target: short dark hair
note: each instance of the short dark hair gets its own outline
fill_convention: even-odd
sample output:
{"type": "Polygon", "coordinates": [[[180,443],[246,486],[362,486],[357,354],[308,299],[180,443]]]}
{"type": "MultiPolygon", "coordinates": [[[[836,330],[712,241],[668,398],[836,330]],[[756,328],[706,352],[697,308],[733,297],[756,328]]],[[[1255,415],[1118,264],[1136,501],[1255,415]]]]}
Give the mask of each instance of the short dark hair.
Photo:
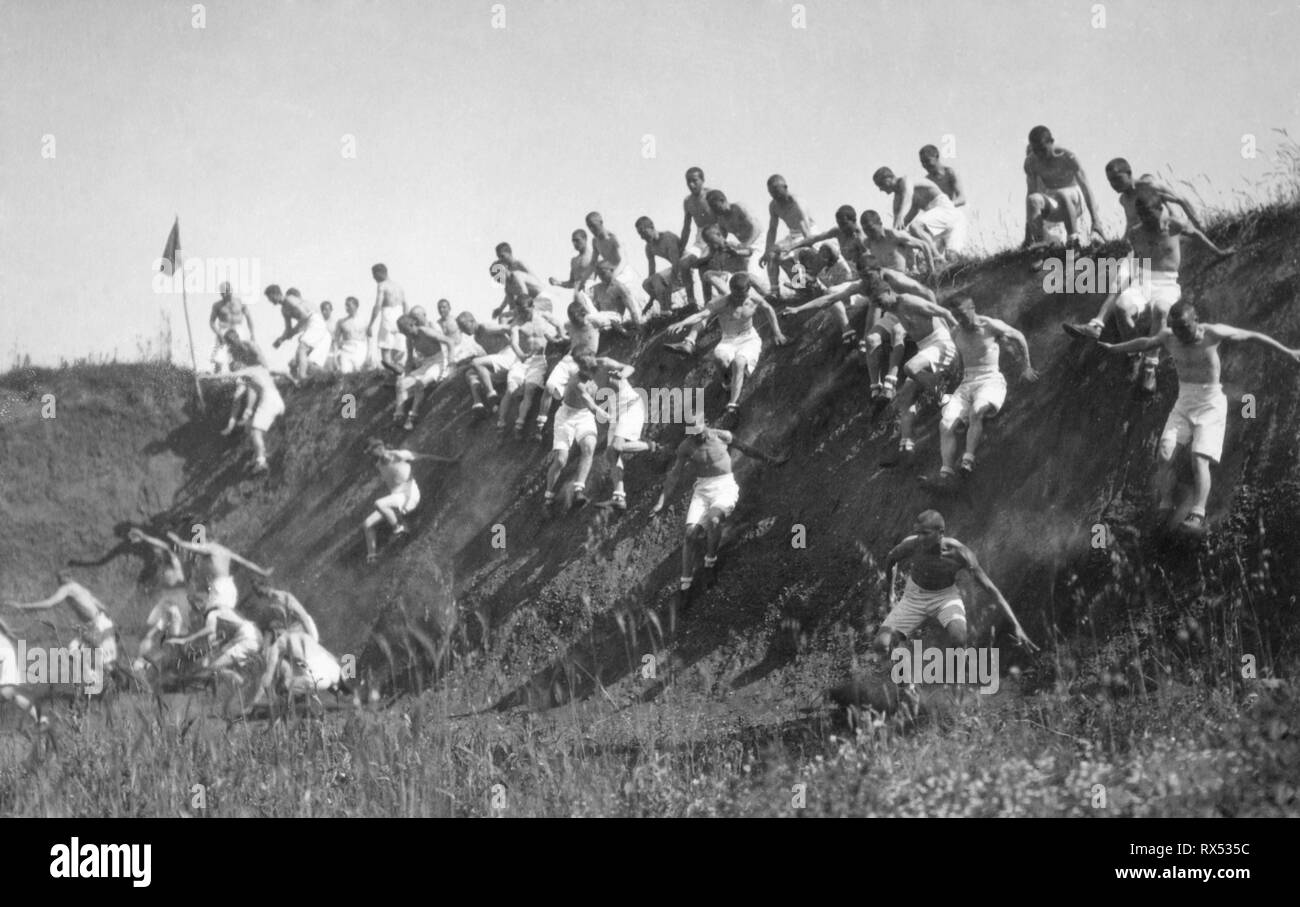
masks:
{"type": "Polygon", "coordinates": [[[954,310],[959,308],[964,304],[969,303],[973,306],[975,304],[973,298],[968,294],[960,293],[951,297],[943,303],[946,308],[954,310]]]}
{"type": "Polygon", "coordinates": [[[295,287],[291,287],[287,290],[286,290],[284,295],[287,297],[293,297],[301,299],[301,292],[295,287]]]}
{"type": "Polygon", "coordinates": [[[1134,198],[1135,209],[1140,212],[1145,211],[1155,213],[1162,209],[1163,203],[1160,193],[1148,184],[1140,184],[1134,198]]]}
{"type": "Polygon", "coordinates": [[[940,157],[940,153],[937,147],[931,144],[923,145],[919,152],[919,157],[931,157],[938,158],[940,157]]]}
{"type": "Polygon", "coordinates": [[[861,216],[861,222],[863,225],[870,224],[873,226],[883,226],[883,222],[880,214],[874,210],[865,210],[861,216]]]}
{"type": "Polygon", "coordinates": [[[1168,317],[1169,321],[1176,320],[1183,321],[1189,313],[1195,320],[1199,315],[1194,301],[1190,299],[1184,298],[1173,304],[1169,310],[1168,317]]]}
{"type": "Polygon", "coordinates": [[[779,174],[773,174],[767,179],[766,183],[769,189],[777,181],[786,182],[785,178],[779,174]]]}
{"type": "Polygon", "coordinates": [[[654,230],[654,223],[650,217],[644,215],[636,219],[634,226],[638,229],[642,228],[643,226],[654,230]]]}
{"type": "Polygon", "coordinates": [[[586,230],[582,228],[578,228],[573,231],[570,238],[580,236],[587,239],[588,234],[586,230]]]}
{"type": "Polygon", "coordinates": [[[372,266],[372,274],[380,274],[387,275],[388,270],[385,264],[381,263],[377,263],[372,266]]]}
{"type": "Polygon", "coordinates": [[[706,203],[721,202],[726,202],[727,200],[725,195],[720,189],[712,189],[705,195],[706,203]]]}
{"type": "Polygon", "coordinates": [[[276,296],[282,296],[283,294],[279,285],[275,284],[271,284],[265,288],[264,293],[267,297],[276,296]]]}
{"type": "Polygon", "coordinates": [[[855,223],[857,219],[857,213],[855,209],[852,205],[845,204],[841,206],[836,210],[835,215],[836,220],[846,218],[855,223]]]}
{"type": "Polygon", "coordinates": [[[947,527],[943,515],[938,511],[933,509],[929,509],[919,513],[916,519],[917,524],[929,524],[929,528],[936,528],[941,532],[947,527]]]}
{"type": "Polygon", "coordinates": [[[895,175],[889,167],[879,167],[874,173],[872,178],[874,183],[878,184],[881,180],[888,179],[893,179],[895,175]]]}
{"type": "Polygon", "coordinates": [[[1113,171],[1119,173],[1132,174],[1132,170],[1131,166],[1127,160],[1121,157],[1115,157],[1104,166],[1106,171],[1113,171]]]}
{"type": "Polygon", "coordinates": [[[698,174],[702,180],[704,177],[704,172],[699,166],[692,166],[685,171],[685,179],[689,180],[693,174],[698,174]]]}
{"type": "Polygon", "coordinates": [[[503,252],[509,254],[513,254],[512,248],[508,242],[500,242],[494,247],[494,251],[500,256],[503,252]]]}
{"type": "Polygon", "coordinates": [[[1050,141],[1053,137],[1048,127],[1041,125],[1037,125],[1031,129],[1028,135],[1028,140],[1031,145],[1040,144],[1045,141],[1050,141]]]}
{"type": "Polygon", "coordinates": [[[748,291],[751,285],[750,274],[742,272],[733,273],[729,281],[729,288],[733,291],[748,291]]]}

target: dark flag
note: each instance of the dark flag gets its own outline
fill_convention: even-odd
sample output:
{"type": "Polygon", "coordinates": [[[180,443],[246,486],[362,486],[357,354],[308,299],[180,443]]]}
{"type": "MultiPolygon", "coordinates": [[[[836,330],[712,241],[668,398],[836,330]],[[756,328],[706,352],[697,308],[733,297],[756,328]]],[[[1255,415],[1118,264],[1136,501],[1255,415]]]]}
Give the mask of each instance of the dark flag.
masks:
{"type": "Polygon", "coordinates": [[[161,271],[168,276],[172,276],[179,266],[178,254],[181,248],[179,232],[179,218],[177,217],[168,237],[162,257],[163,261],[160,267],[161,271]]]}

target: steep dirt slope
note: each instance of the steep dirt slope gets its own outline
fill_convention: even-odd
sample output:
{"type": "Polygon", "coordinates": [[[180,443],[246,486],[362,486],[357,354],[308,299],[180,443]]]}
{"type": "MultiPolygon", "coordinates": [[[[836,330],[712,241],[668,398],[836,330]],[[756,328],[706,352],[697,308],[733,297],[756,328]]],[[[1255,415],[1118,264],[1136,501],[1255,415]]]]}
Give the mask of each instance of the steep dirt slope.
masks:
{"type": "MultiPolygon", "coordinates": [[[[2,379],[0,596],[43,592],[62,558],[100,554],[114,543],[113,524],[147,513],[179,529],[200,522],[217,538],[276,569],[276,581],[297,593],[318,614],[326,643],[337,652],[360,652],[366,666],[400,681],[429,680],[423,665],[485,650],[495,671],[518,685],[501,702],[553,702],[620,679],[669,634],[666,602],[675,584],[686,488],[667,515],[649,515],[667,458],[634,456],[627,477],[631,508],[617,519],[594,508],[545,519],[540,506],[546,446],[500,440],[490,425],[471,425],[463,382],[437,389],[417,430],[407,436],[387,425],[390,392],[361,379],[316,382],[287,393],[289,413],[271,436],[271,475],[248,480],[242,442],[215,435],[225,415],[223,394],[212,392],[206,416],[192,408],[192,388],[183,373],[163,367],[111,367],[8,374],[2,379]],[[459,465],[418,464],[424,499],[410,544],[387,551],[379,568],[365,568],[359,526],[379,489],[361,450],[369,434],[403,439],[416,451],[465,454],[459,465]],[[40,396],[56,394],[57,419],[40,418],[40,396]]],[[[784,349],[768,347],[745,400],[740,437],[793,456],[783,468],[737,459],[742,494],[716,585],[702,594],[668,641],[676,663],[689,664],[731,647],[761,654],[734,662],[730,683],[739,686],[795,661],[799,640],[833,624],[859,627],[881,604],[877,576],[859,565],[865,551],[880,561],[925,506],[942,506],[953,534],[971,544],[1037,638],[1069,618],[1059,594],[1063,577],[1088,559],[1094,524],[1126,521],[1145,505],[1154,445],[1177,388],[1167,363],[1155,402],[1135,401],[1123,380],[1121,364],[1082,350],[1060,331],[1059,322],[1091,316],[1101,297],[1048,295],[1023,256],[1005,256],[949,279],[944,292],[966,289],[984,310],[1024,329],[1042,378],[1034,385],[1012,381],[1007,407],[987,436],[977,478],[967,493],[941,502],[919,487],[913,475],[877,466],[891,442],[892,425],[867,413],[865,371],[841,361],[820,315],[788,329],[797,341],[784,349]],[[806,531],[806,548],[792,547],[796,523],[806,531]]],[[[1239,254],[1222,262],[1192,255],[1183,279],[1203,303],[1204,318],[1253,327],[1300,346],[1298,218],[1288,215],[1250,222],[1251,235],[1215,237],[1240,244],[1239,254]]],[[[1235,485],[1268,487],[1296,477],[1297,368],[1282,356],[1254,347],[1227,352],[1224,383],[1232,401],[1255,395],[1255,417],[1245,420],[1235,404],[1211,506],[1212,519],[1227,513],[1235,485]]],[[[698,385],[709,381],[710,368],[663,352],[661,335],[636,358],[640,386],[698,385]]],[[[76,574],[138,622],[137,559],[76,574]]],[[[919,425],[920,472],[937,469],[937,414],[929,411],[919,425]]],[[[683,437],[681,425],[651,426],[650,435],[671,446],[683,437]]],[[[710,382],[707,411],[719,412],[722,392],[710,382]]],[[[599,462],[592,476],[597,497],[608,491],[599,462]]],[[[628,341],[617,340],[608,353],[628,357],[628,341]]]]}

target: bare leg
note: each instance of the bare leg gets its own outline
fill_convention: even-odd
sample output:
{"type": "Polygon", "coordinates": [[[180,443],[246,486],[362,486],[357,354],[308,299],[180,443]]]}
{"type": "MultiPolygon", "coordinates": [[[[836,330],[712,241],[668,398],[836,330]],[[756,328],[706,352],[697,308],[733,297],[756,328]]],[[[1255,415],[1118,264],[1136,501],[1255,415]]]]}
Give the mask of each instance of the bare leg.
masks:
{"type": "Polygon", "coordinates": [[[682,553],[682,568],[680,585],[683,592],[690,588],[693,577],[695,566],[694,548],[704,539],[705,531],[700,524],[687,525],[683,542],[682,553]]]}
{"type": "Polygon", "coordinates": [[[560,475],[567,464],[570,449],[561,450],[553,450],[551,462],[548,469],[546,487],[544,498],[548,502],[555,499],[555,487],[560,475]]]}
{"type": "Polygon", "coordinates": [[[1211,463],[1207,457],[1200,455],[1193,455],[1194,491],[1192,511],[1193,514],[1205,515],[1211,488],[1211,463]]]}
{"type": "Polygon", "coordinates": [[[580,459],[574,481],[575,491],[584,494],[591,467],[593,462],[597,439],[593,435],[582,439],[579,443],[580,459]]]}

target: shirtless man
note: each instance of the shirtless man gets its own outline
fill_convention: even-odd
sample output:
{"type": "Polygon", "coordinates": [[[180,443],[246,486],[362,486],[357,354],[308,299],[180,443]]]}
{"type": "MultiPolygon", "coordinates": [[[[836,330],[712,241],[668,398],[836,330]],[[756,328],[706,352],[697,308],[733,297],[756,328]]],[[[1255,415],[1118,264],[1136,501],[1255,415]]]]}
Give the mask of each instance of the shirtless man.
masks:
{"type": "Polygon", "coordinates": [[[852,268],[851,279],[856,279],[857,275],[856,265],[867,249],[865,236],[858,223],[856,210],[850,205],[841,205],[835,213],[836,226],[830,230],[798,239],[790,244],[789,251],[796,251],[806,247],[812,247],[830,240],[834,240],[842,257],[852,268]]]}
{"type": "Polygon", "coordinates": [[[865,358],[871,382],[872,400],[887,402],[895,397],[898,371],[901,367],[906,330],[893,312],[880,312],[878,318],[872,319],[873,296],[881,283],[900,293],[905,293],[931,301],[935,299],[933,291],[900,271],[872,267],[870,258],[864,255],[860,262],[858,279],[835,287],[831,291],[800,305],[782,310],[782,317],[792,317],[806,311],[816,311],[830,306],[833,322],[840,331],[842,343],[851,343],[858,336],[854,325],[860,314],[865,315],[863,326],[869,325],[858,342],[858,353],[865,358]],[[880,358],[889,360],[885,376],[881,377],[880,358]]]}
{"type": "MultiPolygon", "coordinates": [[[[755,288],[765,295],[771,290],[764,270],[752,268],[753,251],[749,247],[740,245],[734,237],[727,237],[719,224],[713,224],[703,230],[702,238],[708,251],[707,257],[694,260],[693,268],[701,272],[701,283],[707,287],[724,294],[728,292],[730,276],[737,273],[748,273],[755,288]]],[[[712,294],[706,294],[706,299],[710,299],[712,294]]]]}
{"type": "Polygon", "coordinates": [[[797,199],[789,192],[787,183],[783,176],[775,174],[767,179],[767,189],[771,198],[769,205],[769,222],[764,253],[759,260],[759,266],[766,266],[769,282],[774,289],[780,287],[780,272],[783,268],[789,273],[789,262],[786,258],[793,249],[794,244],[811,236],[816,232],[811,218],[797,199]],[[779,243],[776,238],[778,223],[786,224],[787,234],[779,243]]]}
{"type": "Polygon", "coordinates": [[[139,645],[136,658],[131,668],[138,673],[143,673],[149,664],[156,662],[161,654],[160,645],[169,637],[182,635],[189,630],[192,612],[188,597],[183,565],[172,547],[162,540],[148,535],[134,526],[128,533],[128,538],[134,543],[144,544],[161,553],[165,560],[158,577],[158,593],[146,622],[146,632],[139,645]]]}
{"type": "Polygon", "coordinates": [[[1170,310],[1167,323],[1158,334],[1117,344],[1101,343],[1102,348],[1115,353],[1139,352],[1163,347],[1171,354],[1179,379],[1179,394],[1162,433],[1158,449],[1157,485],[1159,493],[1158,520],[1163,526],[1174,512],[1175,459],[1179,450],[1190,446],[1194,476],[1194,495],[1190,512],[1179,528],[1184,534],[1203,535],[1206,529],[1206,509],[1211,486],[1211,465],[1220,462],[1225,434],[1228,405],[1220,384],[1221,362],[1218,347],[1224,341],[1253,342],[1281,352],[1300,365],[1300,349],[1290,349],[1267,335],[1222,324],[1201,324],[1195,307],[1190,301],[1180,300],[1170,310]]]}
{"type": "MultiPolygon", "coordinates": [[[[509,335],[510,346],[515,355],[515,361],[507,373],[505,391],[498,409],[498,429],[504,433],[510,403],[518,395],[519,402],[514,428],[515,439],[522,439],[528,414],[535,399],[546,401],[545,392],[548,364],[546,351],[549,341],[557,337],[562,330],[562,326],[550,313],[537,309],[531,299],[516,302],[516,313],[509,335]]],[[[539,409],[539,434],[544,428],[548,409],[543,402],[539,409]]]]}
{"type": "Polygon", "coordinates": [[[208,570],[208,584],[206,600],[206,609],[219,608],[234,609],[238,602],[238,589],[232,574],[232,567],[237,565],[265,578],[272,576],[273,569],[265,569],[246,559],[224,546],[210,540],[202,543],[186,542],[173,532],[168,532],[167,537],[181,549],[207,558],[208,570]]]}
{"type": "Polygon", "coordinates": [[[327,368],[336,324],[332,319],[334,305],[326,299],[319,304],[319,317],[312,317],[300,337],[300,348],[307,347],[307,361],[309,369],[322,371],[327,368]]]}
{"type": "Polygon", "coordinates": [[[229,353],[226,337],[227,331],[234,330],[241,339],[255,343],[253,324],[241,300],[233,296],[230,282],[222,282],[219,287],[220,299],[212,305],[209,324],[215,338],[211,361],[214,371],[219,372],[229,364],[229,353]]]}
{"type": "Polygon", "coordinates": [[[322,341],[319,326],[322,319],[319,311],[314,311],[305,303],[296,287],[282,293],[277,285],[269,285],[265,291],[266,298],[280,309],[284,320],[284,330],[273,342],[273,348],[278,349],[286,340],[299,337],[298,347],[289,370],[300,379],[305,379],[309,373],[315,344],[323,343],[328,347],[328,339],[322,341]]]}
{"type": "Polygon", "coordinates": [[[625,511],[627,507],[623,478],[624,468],[623,455],[644,451],[655,452],[659,447],[653,440],[641,440],[647,416],[645,400],[631,384],[630,379],[635,370],[633,366],[605,357],[597,357],[594,361],[594,377],[599,389],[596,393],[597,402],[607,403],[602,419],[609,424],[606,453],[613,490],[611,499],[597,505],[611,507],[619,511],[625,511]]]}
{"type": "MultiPolygon", "coordinates": [[[[681,272],[683,280],[692,281],[691,269],[701,260],[708,257],[709,252],[701,235],[706,228],[718,220],[707,204],[706,197],[710,190],[706,187],[704,173],[700,167],[690,167],[684,175],[689,192],[683,201],[684,220],[680,235],[682,246],[681,272]],[[696,228],[696,238],[692,242],[691,235],[692,223],[696,228]]],[[[711,299],[713,289],[706,284],[702,286],[704,302],[711,299]]]]}
{"type": "Polygon", "coordinates": [[[623,323],[630,323],[641,332],[645,323],[641,304],[636,301],[631,290],[617,276],[615,266],[607,260],[602,259],[596,266],[597,281],[591,292],[593,303],[598,311],[616,313],[623,323]]]}
{"type": "Polygon", "coordinates": [[[263,583],[257,583],[253,589],[259,608],[256,622],[264,641],[262,657],[265,668],[251,705],[255,706],[265,701],[272,689],[281,688],[291,696],[342,688],[342,667],[337,659],[322,646],[315,621],[296,597],[287,591],[274,589],[263,583]]]}
{"type": "Polygon", "coordinates": [[[871,281],[871,297],[882,312],[894,314],[910,337],[917,343],[918,353],[904,364],[905,381],[893,404],[899,412],[900,440],[898,448],[884,459],[880,465],[887,467],[910,464],[914,456],[913,428],[922,393],[934,393],[942,373],[952,364],[956,351],[949,328],[958,326],[957,320],[950,311],[919,295],[897,292],[883,275],[871,281]]]}
{"type": "Polygon", "coordinates": [[[588,243],[588,235],[585,229],[578,228],[571,234],[571,242],[577,254],[570,260],[569,278],[562,282],[554,278],[550,278],[549,282],[551,286],[577,290],[586,288],[595,267],[595,253],[588,243]]]}
{"type": "Polygon", "coordinates": [[[1079,161],[1073,153],[1055,146],[1050,130],[1042,125],[1033,128],[1029,134],[1029,151],[1023,164],[1027,182],[1025,238],[1021,248],[1045,244],[1048,240],[1047,231],[1052,224],[1061,224],[1065,228],[1067,245],[1078,245],[1081,233],[1089,238],[1094,235],[1104,243],[1105,237],[1100,228],[1089,183],[1079,161]]]}
{"type": "Polygon", "coordinates": [[[893,196],[893,229],[906,230],[913,236],[931,245],[941,253],[951,248],[955,254],[960,248],[953,248],[954,238],[960,245],[959,223],[961,216],[951,199],[930,179],[923,177],[915,179],[896,175],[887,167],[881,167],[873,175],[873,182],[882,192],[893,196]]]}
{"type": "Polygon", "coordinates": [[[941,164],[939,150],[933,145],[925,145],[920,149],[918,156],[927,178],[933,182],[952,202],[957,211],[955,223],[949,235],[946,248],[949,255],[958,255],[964,250],[967,228],[966,215],[963,209],[967,202],[961,180],[953,167],[941,164]]]}
{"type": "Polygon", "coordinates": [[[733,513],[739,497],[739,487],[735,480],[730,452],[733,447],[745,454],[779,465],[778,461],[739,441],[731,432],[706,426],[701,412],[697,417],[694,428],[678,446],[673,466],[665,480],[663,489],[651,513],[656,516],[674,494],[683,471],[690,469],[696,477],[686,517],[680,583],[680,599],[683,606],[688,604],[695,571],[695,548],[704,543],[703,566],[711,571],[716,565],[723,521],[733,513]]]}
{"type": "Polygon", "coordinates": [[[762,349],[762,340],[753,323],[754,315],[762,310],[772,327],[774,342],[780,346],[788,342],[780,327],[774,310],[767,301],[753,290],[749,273],[736,273],[731,276],[727,295],[708,304],[704,310],[681,321],[671,327],[670,332],[693,329],[677,350],[687,355],[693,354],[699,331],[709,320],[716,317],[721,327],[721,338],[712,355],[720,367],[723,385],[730,388],[729,402],[726,407],[726,418],[735,416],[746,376],[753,374],[762,349]]]}
{"type": "Polygon", "coordinates": [[[410,534],[404,518],[418,507],[421,499],[419,487],[412,472],[411,463],[418,460],[453,463],[460,459],[412,452],[404,449],[388,447],[381,439],[371,437],[365,449],[388,492],[376,501],[374,509],[363,522],[363,532],[367,549],[366,564],[375,564],[378,559],[376,543],[376,527],[382,522],[387,522],[393,531],[393,538],[397,539],[410,534]]]}
{"type": "MultiPolygon", "coordinates": [[[[619,317],[613,313],[596,311],[585,294],[579,291],[567,308],[568,319],[564,324],[570,340],[569,352],[555,364],[546,382],[546,391],[551,399],[558,401],[562,399],[573,375],[578,371],[577,358],[581,356],[594,357],[598,355],[601,331],[612,329],[619,324],[619,317]]],[[[549,407],[542,407],[537,414],[538,431],[534,436],[538,441],[549,414],[549,407]]]]}
{"type": "Polygon", "coordinates": [[[1144,174],[1135,181],[1130,163],[1125,158],[1115,158],[1106,164],[1105,173],[1109,184],[1117,192],[1122,209],[1125,215],[1125,234],[1140,224],[1136,202],[1141,188],[1149,188],[1154,191],[1165,205],[1176,204],[1182,209],[1188,222],[1199,231],[1205,231],[1193,205],[1183,196],[1176,193],[1166,185],[1159,183],[1152,174],[1144,174]]]}
{"type": "Polygon", "coordinates": [[[903,231],[885,227],[878,212],[869,210],[863,212],[860,222],[866,249],[876,266],[902,272],[909,272],[909,252],[916,251],[924,256],[929,274],[935,274],[934,248],[928,239],[918,237],[903,231]]]}
{"type": "MultiPolygon", "coordinates": [[[[1182,297],[1177,275],[1181,265],[1181,238],[1189,237],[1220,257],[1233,254],[1234,248],[1220,249],[1198,228],[1169,218],[1162,196],[1152,187],[1143,186],[1139,190],[1134,204],[1140,223],[1127,233],[1134,252],[1125,275],[1128,283],[1109,295],[1096,316],[1086,324],[1065,324],[1063,329],[1073,336],[1091,340],[1099,339],[1106,320],[1113,315],[1122,339],[1131,338],[1136,331],[1136,318],[1148,312],[1150,317],[1150,336],[1155,336],[1164,327],[1169,310],[1182,297]]],[[[1159,348],[1154,348],[1143,360],[1137,377],[1140,390],[1148,394],[1155,393],[1159,348]]]]}
{"type": "Polygon", "coordinates": [[[330,370],[340,374],[351,374],[364,370],[368,352],[368,345],[367,327],[358,316],[359,302],[356,297],[348,296],[345,301],[346,316],[339,320],[334,330],[333,341],[333,348],[330,359],[330,370]]]}
{"type": "MultiPolygon", "coordinates": [[[[456,319],[462,340],[454,351],[459,361],[467,366],[464,370],[472,401],[471,414],[476,420],[486,416],[497,409],[500,396],[495,386],[498,380],[503,384],[510,370],[517,362],[517,355],[509,344],[495,353],[489,355],[481,343],[490,335],[509,334],[510,323],[481,324],[468,312],[462,312],[456,319]]],[[[508,310],[512,312],[517,309],[520,301],[530,299],[525,295],[512,297],[508,310]]]]}
{"type": "Polygon", "coordinates": [[[643,294],[641,287],[642,280],[623,254],[619,240],[613,232],[606,229],[601,214],[593,211],[586,216],[587,227],[591,232],[597,270],[601,261],[607,262],[613,266],[615,278],[628,290],[636,304],[638,311],[643,310],[648,300],[643,294]]]}
{"type": "Polygon", "coordinates": [[[265,434],[285,410],[284,402],[276,386],[274,376],[283,376],[296,386],[296,382],[292,375],[260,365],[247,366],[227,374],[198,376],[200,380],[223,380],[232,379],[248,382],[256,398],[256,405],[248,425],[251,442],[255,453],[255,463],[251,470],[252,475],[265,474],[269,469],[266,451],[265,434]]]}
{"type": "Polygon", "coordinates": [[[1039,649],[1027,636],[1006,599],[982,568],[974,552],[958,540],[944,535],[946,527],[943,516],[938,511],[928,510],[917,515],[913,533],[890,551],[885,564],[886,581],[889,592],[889,612],[873,642],[873,648],[879,656],[886,657],[895,644],[897,635],[911,637],[929,619],[935,619],[944,630],[950,647],[967,647],[967,628],[966,609],[956,582],[959,572],[968,571],[978,585],[994,598],[1000,611],[1011,623],[1017,643],[1032,652],[1039,649]],[[911,563],[902,600],[895,601],[894,568],[906,560],[911,563]]]}
{"type": "Polygon", "coordinates": [[[205,625],[190,635],[168,638],[165,645],[184,646],[202,639],[216,638],[219,643],[203,661],[197,676],[213,676],[233,682],[236,687],[226,701],[226,707],[238,692],[238,686],[243,680],[242,672],[259,652],[262,644],[261,635],[255,624],[238,613],[232,605],[214,605],[210,602],[203,615],[205,625]]]}
{"type": "Polygon", "coordinates": [[[367,337],[375,336],[375,323],[380,322],[377,341],[382,367],[391,373],[395,379],[402,374],[403,359],[407,345],[405,338],[397,328],[397,319],[408,312],[404,291],[389,278],[386,265],[379,263],[372,266],[372,276],[377,285],[376,298],[367,330],[367,337]]]}
{"type": "Polygon", "coordinates": [[[596,415],[600,410],[595,400],[596,386],[594,381],[595,357],[587,352],[574,356],[574,367],[570,372],[560,398],[561,404],[555,414],[552,449],[544,493],[544,505],[549,512],[556,499],[556,485],[568,461],[571,449],[575,444],[579,447],[580,460],[574,479],[571,506],[580,507],[587,503],[586,485],[598,440],[596,415]]]}
{"type": "Polygon", "coordinates": [[[1022,377],[1025,381],[1034,382],[1038,376],[1031,366],[1029,347],[1023,333],[999,319],[978,314],[971,296],[959,295],[948,300],[945,305],[957,319],[957,328],[953,333],[953,340],[963,367],[963,379],[942,411],[940,426],[942,464],[939,476],[939,486],[945,488],[955,485],[959,469],[961,477],[969,477],[974,471],[975,455],[983,433],[985,420],[997,414],[1004,404],[1007,390],[1006,380],[999,369],[1000,344],[1011,342],[1025,362],[1022,377]],[[957,466],[958,433],[964,429],[966,433],[965,450],[957,466]]]}
{"type": "Polygon", "coordinates": [[[706,201],[724,235],[728,237],[733,237],[737,247],[755,252],[761,251],[761,238],[756,222],[745,207],[738,203],[730,202],[721,190],[713,189],[706,194],[706,201]]]}
{"type": "Polygon", "coordinates": [[[423,308],[417,306],[398,318],[398,329],[406,339],[407,349],[405,360],[407,373],[397,379],[393,417],[394,424],[402,424],[405,431],[412,430],[427,388],[439,382],[446,372],[452,349],[452,339],[430,323],[423,308]]]}
{"type": "Polygon", "coordinates": [[[684,254],[680,237],[669,231],[658,231],[649,216],[641,216],[635,223],[637,233],[645,243],[645,252],[649,276],[641,288],[658,304],[660,314],[678,310],[685,306],[696,307],[694,282],[684,262],[684,254]],[[662,258],[668,262],[668,267],[661,270],[656,268],[656,258],[662,258]]]}
{"type": "Polygon", "coordinates": [[[0,700],[12,702],[15,706],[27,713],[42,729],[49,725],[48,716],[41,715],[37,702],[20,691],[25,681],[25,666],[19,665],[16,649],[16,637],[12,630],[4,622],[0,620],[0,700]]]}
{"type": "Polygon", "coordinates": [[[42,600],[26,603],[14,601],[4,602],[7,606],[24,611],[49,609],[66,602],[80,624],[79,637],[70,644],[69,649],[86,648],[99,653],[98,661],[91,659],[92,665],[97,664],[96,673],[83,678],[84,683],[95,692],[100,691],[109,671],[116,670],[126,673],[118,663],[117,632],[102,603],[85,587],[63,572],[55,574],[59,586],[53,594],[42,600]]]}

